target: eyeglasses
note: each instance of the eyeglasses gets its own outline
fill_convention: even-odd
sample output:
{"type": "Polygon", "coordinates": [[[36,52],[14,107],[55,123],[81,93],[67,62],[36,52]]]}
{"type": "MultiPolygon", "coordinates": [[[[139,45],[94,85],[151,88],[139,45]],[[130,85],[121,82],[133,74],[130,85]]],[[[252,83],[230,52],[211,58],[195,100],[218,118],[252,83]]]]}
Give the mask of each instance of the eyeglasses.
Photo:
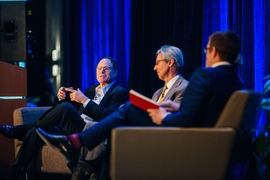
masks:
{"type": "Polygon", "coordinates": [[[106,67],[98,67],[97,66],[96,71],[102,72],[100,71],[104,71],[103,70],[107,72],[111,70],[112,69],[114,68],[106,67]]]}
{"type": "Polygon", "coordinates": [[[207,53],[207,50],[212,49],[212,47],[207,47],[205,48],[204,49],[204,53],[207,53]]]}
{"type": "Polygon", "coordinates": [[[167,63],[167,60],[166,59],[162,59],[160,60],[156,60],[155,65],[158,65],[160,61],[166,61],[167,63]]]}

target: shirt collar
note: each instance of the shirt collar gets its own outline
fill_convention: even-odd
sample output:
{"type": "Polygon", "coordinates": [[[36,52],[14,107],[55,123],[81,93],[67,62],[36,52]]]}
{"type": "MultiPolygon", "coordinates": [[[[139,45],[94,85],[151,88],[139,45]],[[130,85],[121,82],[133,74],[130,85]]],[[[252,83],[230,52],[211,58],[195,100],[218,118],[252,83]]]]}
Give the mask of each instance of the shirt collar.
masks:
{"type": "Polygon", "coordinates": [[[106,86],[102,88],[101,89],[98,85],[96,88],[96,92],[102,92],[103,93],[103,97],[109,89],[114,83],[115,82],[112,82],[110,83],[106,86]]]}
{"type": "Polygon", "coordinates": [[[173,85],[180,75],[178,75],[173,78],[168,82],[167,83],[166,85],[168,89],[166,90],[169,90],[173,85]]]}
{"type": "Polygon", "coordinates": [[[231,64],[227,61],[222,61],[220,62],[215,63],[210,67],[214,68],[222,65],[227,65],[231,66],[231,64]]]}

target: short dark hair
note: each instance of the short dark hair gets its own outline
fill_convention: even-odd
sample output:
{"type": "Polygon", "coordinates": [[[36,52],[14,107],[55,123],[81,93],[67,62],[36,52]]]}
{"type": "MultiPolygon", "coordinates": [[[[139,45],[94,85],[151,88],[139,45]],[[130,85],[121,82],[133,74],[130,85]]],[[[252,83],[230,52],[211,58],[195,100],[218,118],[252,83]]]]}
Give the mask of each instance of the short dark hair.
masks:
{"type": "Polygon", "coordinates": [[[209,38],[211,47],[215,47],[217,50],[221,59],[221,60],[226,61],[234,65],[239,65],[240,62],[239,59],[241,48],[241,43],[240,39],[237,34],[231,31],[220,31],[213,33],[209,38]]]}
{"type": "Polygon", "coordinates": [[[114,70],[117,70],[118,66],[118,64],[116,60],[115,60],[111,57],[108,56],[103,58],[100,60],[105,59],[107,59],[111,61],[112,65],[114,70]]]}

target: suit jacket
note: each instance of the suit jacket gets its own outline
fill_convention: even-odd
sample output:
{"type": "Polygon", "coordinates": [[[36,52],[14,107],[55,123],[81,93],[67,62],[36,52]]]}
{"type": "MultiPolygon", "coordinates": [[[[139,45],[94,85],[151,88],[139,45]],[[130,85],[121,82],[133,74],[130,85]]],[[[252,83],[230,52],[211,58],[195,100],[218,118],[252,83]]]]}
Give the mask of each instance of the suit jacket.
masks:
{"type": "Polygon", "coordinates": [[[244,88],[243,84],[235,71],[234,67],[230,66],[223,65],[215,68],[199,68],[195,70],[190,79],[189,84],[185,91],[183,95],[183,99],[179,111],[166,116],[163,120],[162,123],[163,126],[196,127],[210,127],[214,126],[220,114],[231,95],[234,91],[239,90],[244,88]]]}
{"type": "MultiPolygon", "coordinates": [[[[81,105],[80,110],[80,112],[92,118],[96,121],[98,121],[102,119],[110,114],[116,110],[123,104],[127,101],[128,101],[128,94],[126,90],[122,87],[115,84],[113,84],[106,93],[99,104],[99,105],[92,101],[89,102],[85,108],[81,105]]],[[[93,99],[95,95],[95,88],[99,85],[95,85],[90,87],[84,93],[88,98],[93,99]]]]}
{"type": "MultiPolygon", "coordinates": [[[[186,87],[187,87],[188,81],[184,79],[184,78],[180,76],[175,82],[171,88],[168,91],[166,95],[163,100],[171,100],[180,103],[181,99],[182,99],[182,95],[186,87]]],[[[85,154],[81,154],[81,158],[83,158],[87,160],[95,159],[97,157],[105,150],[105,145],[104,143],[100,143],[99,145],[95,147],[92,151],[84,150],[85,154]]],[[[163,88],[158,89],[153,95],[152,99],[155,101],[157,101],[158,100],[163,88]]],[[[93,126],[97,122],[88,122],[84,129],[85,130],[93,126]]]]}
{"type": "MultiPolygon", "coordinates": [[[[119,108],[119,106],[123,104],[127,101],[128,101],[128,94],[126,90],[122,87],[114,83],[109,89],[104,96],[101,101],[98,105],[92,101],[90,101],[84,109],[83,105],[80,103],[70,101],[69,95],[67,95],[65,100],[61,101],[60,102],[60,103],[65,102],[69,102],[73,104],[76,108],[82,115],[82,113],[90,117],[95,121],[98,121],[104,118],[119,108]]],[[[84,93],[89,99],[93,99],[95,95],[95,90],[98,85],[99,87],[99,84],[95,84],[97,85],[90,86],[84,93]]],[[[58,98],[56,97],[55,99],[56,103],[57,101],[59,102],[58,98]]]]}
{"type": "MultiPolygon", "coordinates": [[[[186,80],[181,76],[179,76],[173,85],[168,91],[165,96],[164,95],[163,101],[167,100],[171,100],[175,102],[180,103],[182,99],[182,95],[188,84],[188,81],[186,80]]],[[[157,102],[162,92],[163,88],[163,87],[159,89],[153,94],[152,99],[157,102]]]]}

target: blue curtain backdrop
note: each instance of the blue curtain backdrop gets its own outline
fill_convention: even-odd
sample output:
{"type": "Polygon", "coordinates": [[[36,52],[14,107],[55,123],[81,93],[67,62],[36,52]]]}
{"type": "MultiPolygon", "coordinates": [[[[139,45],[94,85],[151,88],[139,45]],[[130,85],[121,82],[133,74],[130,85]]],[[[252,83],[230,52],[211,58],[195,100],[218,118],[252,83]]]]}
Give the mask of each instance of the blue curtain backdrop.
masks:
{"type": "MultiPolygon", "coordinates": [[[[119,71],[117,83],[125,87],[131,87],[150,97],[153,92],[159,87],[161,82],[157,77],[153,69],[155,58],[155,52],[161,45],[166,44],[174,45],[182,49],[184,55],[185,63],[183,74],[184,78],[189,79],[189,76],[195,68],[205,65],[205,56],[203,49],[207,43],[209,35],[216,31],[225,30],[231,30],[237,33],[240,37],[242,41],[242,56],[244,63],[239,69],[239,75],[243,80],[247,89],[252,89],[259,92],[263,91],[264,82],[264,77],[270,73],[270,0],[180,0],[88,0],[80,0],[81,10],[82,70],[82,88],[83,90],[95,82],[95,69],[98,60],[105,56],[111,56],[119,62],[119,71]]],[[[262,113],[258,126],[265,125],[267,121],[266,114],[262,113]]]]}
{"type": "Polygon", "coordinates": [[[81,33],[82,49],[81,80],[82,90],[86,90],[89,86],[97,83],[95,73],[96,75],[96,66],[99,60],[106,56],[109,56],[113,58],[117,61],[119,65],[117,83],[122,85],[123,87],[127,87],[129,71],[130,33],[130,24],[131,2],[130,0],[123,0],[119,1],[111,0],[81,0],[81,33]]]}
{"type": "MultiPolygon", "coordinates": [[[[205,56],[202,50],[206,45],[210,34],[216,31],[225,30],[231,30],[237,33],[241,37],[242,43],[242,55],[244,63],[239,70],[239,74],[245,83],[247,88],[262,92],[264,83],[264,77],[270,73],[270,57],[269,53],[270,41],[270,0],[252,0],[248,1],[230,0],[184,0],[180,1],[176,0],[143,1],[133,0],[80,0],[81,14],[82,67],[81,71],[82,89],[84,90],[89,86],[96,83],[95,70],[97,62],[104,56],[110,56],[116,59],[119,63],[119,70],[117,83],[127,88],[129,82],[131,87],[135,86],[138,89],[149,89],[149,94],[153,93],[156,88],[158,82],[149,80],[149,76],[145,73],[152,70],[154,58],[148,57],[148,54],[153,55],[160,44],[169,43],[175,44],[183,50],[185,58],[186,64],[194,64],[183,68],[194,68],[205,65],[205,56]],[[197,46],[202,48],[198,50],[190,48],[197,46]],[[195,16],[196,12],[202,12],[200,16],[195,16]],[[187,31],[182,31],[188,27],[192,28],[187,31]],[[182,32],[177,34],[172,33],[171,29],[175,32],[182,32]],[[199,54],[194,59],[193,54],[199,54]],[[145,74],[141,74],[142,69],[144,69],[145,74]],[[133,39],[131,46],[130,45],[130,39],[133,39]],[[135,66],[129,67],[130,63],[135,66]],[[194,27],[198,31],[193,31],[194,27]]],[[[266,117],[263,113],[259,125],[264,125],[266,122],[266,117]]],[[[188,79],[188,75],[182,74],[188,79]]]]}
{"type": "MultiPolygon", "coordinates": [[[[219,0],[214,1],[210,0],[204,0],[203,25],[202,31],[203,35],[203,46],[206,46],[209,34],[215,31],[224,30],[231,30],[239,34],[242,41],[242,56],[244,64],[240,68],[240,75],[245,83],[246,87],[249,89],[253,89],[259,92],[263,92],[264,78],[266,75],[270,73],[270,67],[269,63],[270,59],[269,53],[270,33],[270,0],[239,1],[237,0],[219,0]]],[[[259,124],[259,126],[266,124],[266,116],[263,112],[259,124]]]]}

